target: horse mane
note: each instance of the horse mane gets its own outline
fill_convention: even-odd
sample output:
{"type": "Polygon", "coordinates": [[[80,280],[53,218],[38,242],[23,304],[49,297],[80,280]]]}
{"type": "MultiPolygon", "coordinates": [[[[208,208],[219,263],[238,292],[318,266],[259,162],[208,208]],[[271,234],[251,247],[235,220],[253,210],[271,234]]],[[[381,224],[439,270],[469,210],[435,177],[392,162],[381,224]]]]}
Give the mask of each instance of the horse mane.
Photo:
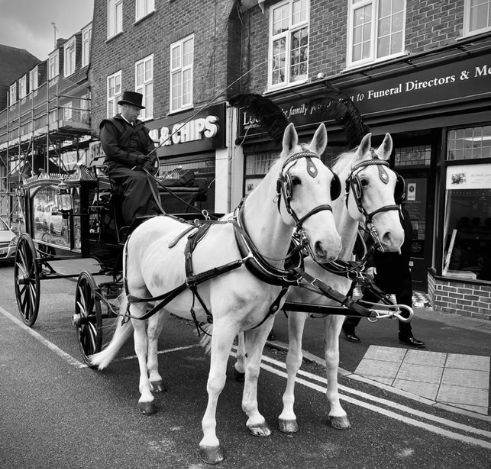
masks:
{"type": "Polygon", "coordinates": [[[357,147],[353,150],[342,153],[335,158],[331,168],[333,172],[339,175],[346,167],[351,167],[352,164],[357,154],[357,147]]]}

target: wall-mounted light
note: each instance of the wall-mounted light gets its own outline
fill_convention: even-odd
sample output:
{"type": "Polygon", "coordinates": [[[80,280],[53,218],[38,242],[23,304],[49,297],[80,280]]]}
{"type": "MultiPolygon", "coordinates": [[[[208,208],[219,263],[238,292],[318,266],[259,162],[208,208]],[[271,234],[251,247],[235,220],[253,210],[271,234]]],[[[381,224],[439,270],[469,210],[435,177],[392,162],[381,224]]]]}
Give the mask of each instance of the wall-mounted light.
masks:
{"type": "Polygon", "coordinates": [[[68,187],[63,180],[58,186],[56,194],[57,194],[57,202],[58,210],[64,214],[69,212],[73,209],[72,198],[68,187]]]}

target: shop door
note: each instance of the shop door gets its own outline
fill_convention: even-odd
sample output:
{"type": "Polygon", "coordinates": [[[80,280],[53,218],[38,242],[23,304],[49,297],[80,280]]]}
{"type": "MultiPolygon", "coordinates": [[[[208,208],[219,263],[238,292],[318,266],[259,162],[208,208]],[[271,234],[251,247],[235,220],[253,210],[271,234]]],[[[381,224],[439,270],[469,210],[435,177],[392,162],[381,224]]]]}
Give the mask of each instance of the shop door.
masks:
{"type": "Polygon", "coordinates": [[[427,271],[431,264],[431,254],[432,250],[431,241],[433,237],[431,220],[433,209],[427,198],[428,189],[427,176],[417,176],[409,177],[404,177],[406,184],[406,196],[405,207],[410,215],[413,228],[413,237],[411,249],[411,264],[413,284],[413,290],[418,291],[427,292],[427,271]]]}

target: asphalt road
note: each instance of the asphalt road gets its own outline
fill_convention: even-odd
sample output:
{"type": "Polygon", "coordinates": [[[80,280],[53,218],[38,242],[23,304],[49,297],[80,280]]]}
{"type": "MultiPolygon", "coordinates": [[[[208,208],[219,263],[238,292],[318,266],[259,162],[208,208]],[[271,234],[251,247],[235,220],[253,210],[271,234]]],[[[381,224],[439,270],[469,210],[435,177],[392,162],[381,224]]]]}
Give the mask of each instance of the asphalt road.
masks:
{"type": "MultiPolygon", "coordinates": [[[[124,347],[119,358],[104,372],[94,371],[82,365],[71,317],[73,311],[75,282],[67,279],[41,281],[41,305],[38,319],[32,330],[21,325],[13,292],[13,267],[0,267],[0,467],[6,469],[23,468],[199,468],[210,467],[199,460],[198,444],[202,437],[201,421],[207,401],[206,386],[209,358],[203,354],[191,324],[172,317],[160,338],[160,366],[168,391],[155,397],[160,412],[148,418],[138,413],[138,368],[130,340],[124,347]]],[[[285,384],[283,352],[266,348],[258,391],[260,409],[274,430],[270,438],[254,438],[245,427],[246,417],[241,408],[241,384],[233,380],[231,358],[227,383],[218,403],[217,433],[227,455],[222,468],[261,468],[265,467],[304,468],[489,468],[491,459],[491,430],[489,422],[448,413],[341,377],[343,405],[352,423],[352,430],[340,431],[328,426],[324,391],[324,371],[317,364],[305,363],[296,394],[296,409],[301,431],[291,437],[275,430],[285,384]]]]}

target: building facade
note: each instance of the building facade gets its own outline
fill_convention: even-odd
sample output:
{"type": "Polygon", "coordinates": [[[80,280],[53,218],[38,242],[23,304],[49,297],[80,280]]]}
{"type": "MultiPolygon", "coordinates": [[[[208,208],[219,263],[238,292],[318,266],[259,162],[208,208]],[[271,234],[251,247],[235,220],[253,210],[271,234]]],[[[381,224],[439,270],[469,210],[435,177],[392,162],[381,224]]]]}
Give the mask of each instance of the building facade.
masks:
{"type": "MultiPolygon", "coordinates": [[[[240,68],[240,28],[236,2],[232,0],[205,1],[109,0],[95,0],[91,76],[93,101],[92,112],[94,136],[98,135],[98,122],[119,112],[117,103],[124,89],[142,92],[144,109],[139,117],[152,130],[151,134],[158,146],[156,151],[160,161],[160,176],[175,174],[180,170],[191,169],[197,176],[207,178],[208,198],[200,207],[217,212],[225,212],[231,209],[231,175],[228,164],[232,159],[231,132],[226,104],[227,97],[233,92],[240,68]]],[[[234,164],[242,165],[239,157],[234,164]]]]}
{"type": "MultiPolygon", "coordinates": [[[[458,0],[452,1],[426,0],[285,0],[261,2],[250,1],[241,15],[242,33],[242,70],[241,91],[256,92],[270,97],[279,104],[304,138],[310,138],[320,122],[325,121],[325,114],[310,103],[324,96],[326,83],[334,85],[352,98],[377,142],[389,131],[396,145],[391,164],[406,180],[406,204],[416,235],[413,242],[412,268],[414,289],[428,291],[434,309],[482,318],[491,318],[491,116],[489,109],[491,102],[491,2],[487,0],[458,0]]],[[[247,116],[241,116],[239,136],[244,139],[245,167],[243,194],[251,191],[267,170],[275,155],[247,125],[247,116]]],[[[344,149],[344,135],[334,123],[327,122],[330,146],[325,156],[327,163],[344,149]]]]}

